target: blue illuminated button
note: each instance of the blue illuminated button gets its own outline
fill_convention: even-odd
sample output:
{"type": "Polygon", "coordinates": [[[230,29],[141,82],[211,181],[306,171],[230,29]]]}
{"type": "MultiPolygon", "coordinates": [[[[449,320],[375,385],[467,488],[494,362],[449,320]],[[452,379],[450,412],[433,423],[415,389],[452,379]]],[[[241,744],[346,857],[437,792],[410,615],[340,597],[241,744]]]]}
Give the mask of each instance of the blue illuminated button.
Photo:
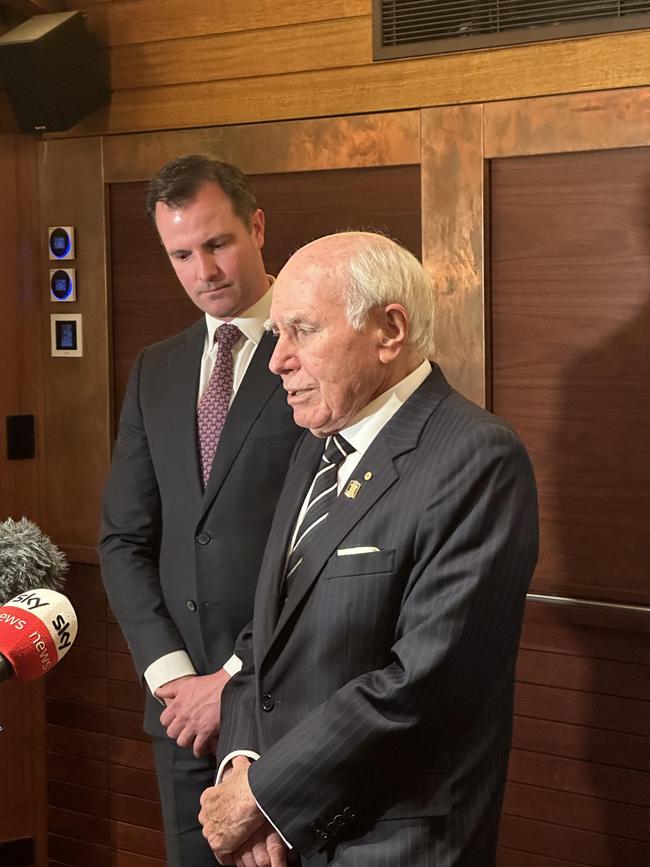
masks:
{"type": "Polygon", "coordinates": [[[55,229],[50,233],[49,244],[52,255],[56,258],[64,258],[70,253],[72,245],[70,234],[63,228],[60,227],[55,229]]]}
{"type": "Polygon", "coordinates": [[[71,296],[73,288],[73,283],[70,275],[64,270],[57,270],[52,274],[51,281],[51,291],[53,296],[59,301],[65,301],[71,296]]]}

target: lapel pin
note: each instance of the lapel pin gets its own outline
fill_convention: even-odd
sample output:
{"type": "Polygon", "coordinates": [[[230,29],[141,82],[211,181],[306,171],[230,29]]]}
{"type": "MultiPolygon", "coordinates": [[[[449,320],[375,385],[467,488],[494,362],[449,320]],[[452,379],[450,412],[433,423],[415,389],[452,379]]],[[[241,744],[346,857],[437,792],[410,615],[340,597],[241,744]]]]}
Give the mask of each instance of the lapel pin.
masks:
{"type": "Polygon", "coordinates": [[[369,481],[372,477],[373,476],[372,472],[369,471],[365,473],[364,478],[367,481],[369,481]]]}
{"type": "Polygon", "coordinates": [[[361,487],[361,483],[355,480],[351,480],[348,484],[344,492],[346,497],[352,498],[356,497],[361,487]]]}

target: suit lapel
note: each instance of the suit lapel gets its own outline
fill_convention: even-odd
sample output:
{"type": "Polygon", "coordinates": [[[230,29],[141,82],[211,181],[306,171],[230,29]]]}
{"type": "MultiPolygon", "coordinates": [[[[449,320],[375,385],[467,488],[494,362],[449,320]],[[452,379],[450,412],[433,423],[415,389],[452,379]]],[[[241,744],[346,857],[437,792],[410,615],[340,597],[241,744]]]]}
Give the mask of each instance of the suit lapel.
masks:
{"type": "MultiPolygon", "coordinates": [[[[281,380],[269,370],[268,364],[275,345],[275,339],[271,334],[265,333],[260,341],[228,412],[227,418],[220,438],[211,473],[205,492],[202,505],[202,517],[211,505],[252,427],[275,390],[281,386],[281,380]]],[[[243,491],[241,496],[246,496],[247,492],[243,491]]]]}
{"type": "Polygon", "coordinates": [[[191,490],[195,492],[199,502],[202,496],[196,429],[196,403],[199,385],[200,368],[206,333],[205,320],[200,320],[190,330],[187,340],[170,351],[168,357],[170,450],[175,461],[179,464],[191,490]]]}
{"type": "MultiPolygon", "coordinates": [[[[274,627],[265,629],[266,642],[259,646],[269,650],[320,575],[327,561],[352,529],[386,493],[399,478],[398,457],[416,448],[423,428],[440,401],[451,391],[439,368],[435,367],[431,374],[379,433],[352,474],[350,481],[358,481],[360,487],[355,497],[346,496],[347,482],[309,549],[292,585],[291,592],[274,627]]],[[[267,597],[265,618],[277,611],[284,560],[293,523],[283,527],[282,537],[274,547],[273,581],[267,597]]],[[[310,471],[302,485],[302,496],[295,491],[290,495],[286,486],[283,499],[287,501],[287,511],[292,513],[293,522],[315,472],[322,449],[321,442],[316,462],[312,459],[310,471]]]]}
{"type": "Polygon", "coordinates": [[[277,620],[280,593],[284,578],[284,566],[291,537],[301,505],[306,496],[320,462],[324,441],[315,437],[308,433],[300,442],[299,450],[288,472],[275,512],[275,518],[259,576],[259,597],[264,600],[257,609],[260,615],[255,621],[255,648],[262,648],[268,645],[277,620]]]}

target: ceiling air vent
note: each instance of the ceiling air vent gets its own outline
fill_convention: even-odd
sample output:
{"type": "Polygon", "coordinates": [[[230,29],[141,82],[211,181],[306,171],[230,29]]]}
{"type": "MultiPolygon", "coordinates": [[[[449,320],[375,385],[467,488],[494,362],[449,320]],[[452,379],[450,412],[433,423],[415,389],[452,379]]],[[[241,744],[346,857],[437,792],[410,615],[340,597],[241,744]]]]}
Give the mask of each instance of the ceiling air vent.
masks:
{"type": "Polygon", "coordinates": [[[373,0],[373,26],[374,60],[380,60],[443,53],[643,28],[650,28],[650,0],[373,0]]]}

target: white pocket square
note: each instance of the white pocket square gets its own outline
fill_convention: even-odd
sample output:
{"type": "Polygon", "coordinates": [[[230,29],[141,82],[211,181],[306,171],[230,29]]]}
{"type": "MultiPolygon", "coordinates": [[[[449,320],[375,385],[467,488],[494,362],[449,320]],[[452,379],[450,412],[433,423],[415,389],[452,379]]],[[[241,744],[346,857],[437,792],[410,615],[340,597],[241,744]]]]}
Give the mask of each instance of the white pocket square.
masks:
{"type": "Polygon", "coordinates": [[[341,549],[337,549],[337,556],[344,556],[362,554],[377,552],[380,550],[379,548],[370,546],[365,547],[357,547],[341,549]]]}

